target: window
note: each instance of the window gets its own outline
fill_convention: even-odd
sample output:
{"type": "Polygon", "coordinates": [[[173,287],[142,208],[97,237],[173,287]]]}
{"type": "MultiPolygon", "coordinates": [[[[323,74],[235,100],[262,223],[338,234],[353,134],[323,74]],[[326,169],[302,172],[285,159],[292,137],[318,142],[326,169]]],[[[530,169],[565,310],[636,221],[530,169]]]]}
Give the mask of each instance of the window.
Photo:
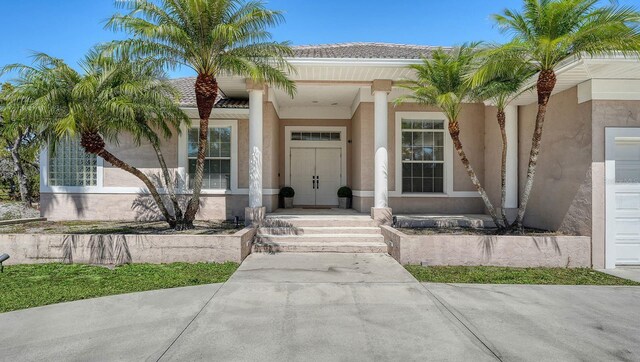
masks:
{"type": "Polygon", "coordinates": [[[402,159],[402,192],[407,193],[444,193],[444,120],[424,120],[402,119],[401,125],[402,139],[401,155],[402,159]]]}
{"type": "Polygon", "coordinates": [[[616,183],[640,183],[640,139],[626,137],[617,139],[615,145],[615,154],[616,160],[615,165],[616,183]]]}
{"type": "MultiPolygon", "coordinates": [[[[231,186],[230,178],[231,174],[231,127],[210,127],[208,131],[208,137],[207,146],[205,152],[206,157],[204,166],[203,189],[215,189],[230,190],[231,186]]],[[[192,128],[188,134],[188,161],[189,187],[192,188],[195,175],[196,163],[198,151],[198,128],[192,128]]]]}
{"type": "Polygon", "coordinates": [[[294,141],[341,141],[341,132],[291,132],[291,140],[294,141]]]}
{"type": "Polygon", "coordinates": [[[49,155],[49,168],[48,173],[49,179],[48,181],[50,186],[97,186],[97,156],[95,155],[86,153],[80,144],[79,140],[74,138],[67,138],[57,143],[56,148],[52,148],[49,155]]]}

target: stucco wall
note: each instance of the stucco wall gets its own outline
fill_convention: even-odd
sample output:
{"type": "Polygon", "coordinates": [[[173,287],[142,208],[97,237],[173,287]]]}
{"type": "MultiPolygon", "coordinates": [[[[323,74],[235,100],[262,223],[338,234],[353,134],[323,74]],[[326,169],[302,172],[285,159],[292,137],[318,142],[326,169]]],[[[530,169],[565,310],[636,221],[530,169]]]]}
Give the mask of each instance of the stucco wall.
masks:
{"type": "Polygon", "coordinates": [[[358,107],[352,118],[352,128],[353,132],[352,139],[352,186],[353,190],[362,191],[373,191],[373,171],[374,159],[373,155],[374,143],[374,139],[373,116],[374,112],[373,103],[361,103],[358,107]]]}
{"type": "MultiPolygon", "coordinates": [[[[149,195],[127,194],[60,194],[42,193],[41,198],[41,215],[53,221],[64,220],[159,220],[159,214],[154,202],[149,195]]],[[[197,219],[224,220],[238,216],[243,220],[245,207],[248,207],[248,195],[202,195],[197,219]]],[[[263,200],[264,205],[270,213],[277,206],[277,196],[264,195],[263,200]]],[[[186,198],[181,195],[181,199],[185,202],[186,198]]],[[[164,204],[170,206],[169,201],[164,204]]]]}
{"type": "MultiPolygon", "coordinates": [[[[161,171],[159,165],[155,152],[150,143],[144,142],[139,146],[134,143],[133,138],[128,134],[124,133],[119,136],[119,142],[115,142],[107,143],[107,149],[116,156],[147,174],[155,174],[159,176],[161,171]]],[[[143,183],[137,178],[127,172],[113,166],[106,162],[104,164],[104,187],[144,187],[143,183]]],[[[160,147],[168,167],[174,169],[177,167],[178,163],[177,151],[178,135],[174,134],[170,139],[163,139],[160,147]]]]}
{"type": "MultiPolygon", "coordinates": [[[[558,230],[575,235],[591,235],[591,145],[592,139],[591,118],[592,106],[590,101],[578,105],[576,87],[575,87],[552,96],[548,106],[537,170],[525,218],[525,226],[551,230],[558,230]]],[[[532,137],[537,111],[537,103],[519,107],[519,188],[521,193],[525,185],[532,137]]]]}
{"type": "Polygon", "coordinates": [[[592,134],[592,171],[593,181],[591,190],[592,192],[592,203],[593,207],[592,211],[593,225],[592,223],[593,261],[594,267],[599,268],[604,267],[605,231],[605,223],[606,219],[605,206],[605,168],[604,164],[605,156],[605,127],[640,127],[640,101],[619,101],[597,100],[591,102],[593,111],[592,134]]]}
{"type": "Polygon", "coordinates": [[[16,234],[0,235],[0,249],[9,253],[12,257],[5,263],[11,265],[59,262],[115,265],[128,263],[221,262],[241,262],[250,252],[252,238],[256,231],[252,228],[245,228],[233,234],[207,235],[69,235],[43,234],[16,234]]]}
{"type": "Polygon", "coordinates": [[[512,267],[559,267],[563,268],[590,267],[591,261],[590,238],[583,236],[497,236],[475,235],[408,235],[388,226],[381,226],[383,236],[389,247],[391,255],[401,264],[424,264],[430,266],[450,265],[477,266],[482,265],[512,267]]]}
{"type": "MultiPolygon", "coordinates": [[[[353,189],[357,191],[373,191],[374,185],[374,103],[361,103],[352,118],[353,136],[352,135],[353,189]]],[[[389,204],[395,213],[484,213],[484,207],[480,199],[472,198],[460,198],[422,197],[418,198],[398,197],[389,197],[389,204]]],[[[460,115],[461,139],[466,153],[480,180],[484,179],[485,160],[484,155],[484,129],[485,117],[483,104],[465,104],[460,115]]],[[[438,108],[409,103],[396,106],[390,102],[389,106],[388,123],[389,190],[396,190],[396,112],[438,112],[438,108]]],[[[456,153],[455,152],[453,156],[454,164],[453,179],[454,191],[476,191],[456,153]]],[[[373,204],[373,197],[354,197],[353,207],[358,210],[366,213],[373,204]]],[[[449,138],[448,132],[444,135],[449,138]]]]}

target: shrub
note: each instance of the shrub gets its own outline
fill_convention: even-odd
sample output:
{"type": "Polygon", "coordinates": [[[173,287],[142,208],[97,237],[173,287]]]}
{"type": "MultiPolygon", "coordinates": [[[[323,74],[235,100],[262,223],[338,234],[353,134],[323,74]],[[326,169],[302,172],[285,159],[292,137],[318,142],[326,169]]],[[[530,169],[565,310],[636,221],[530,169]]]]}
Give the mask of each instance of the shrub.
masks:
{"type": "Polygon", "coordinates": [[[339,198],[351,198],[352,196],[352,192],[351,188],[347,187],[348,186],[344,186],[340,188],[339,189],[337,193],[339,198]]]}
{"type": "Polygon", "coordinates": [[[279,193],[280,196],[286,198],[292,198],[295,196],[295,192],[293,188],[289,186],[281,188],[281,189],[279,193]]]}

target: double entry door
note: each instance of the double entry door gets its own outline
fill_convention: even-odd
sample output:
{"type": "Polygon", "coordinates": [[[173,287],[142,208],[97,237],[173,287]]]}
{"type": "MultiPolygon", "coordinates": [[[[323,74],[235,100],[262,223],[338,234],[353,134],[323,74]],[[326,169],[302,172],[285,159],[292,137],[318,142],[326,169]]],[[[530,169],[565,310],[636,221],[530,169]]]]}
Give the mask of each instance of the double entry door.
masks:
{"type": "Polygon", "coordinates": [[[295,190],[294,205],[299,206],[338,206],[338,201],[337,192],[342,183],[341,167],[342,165],[342,150],[339,148],[291,148],[290,159],[290,168],[291,186],[295,190]]]}

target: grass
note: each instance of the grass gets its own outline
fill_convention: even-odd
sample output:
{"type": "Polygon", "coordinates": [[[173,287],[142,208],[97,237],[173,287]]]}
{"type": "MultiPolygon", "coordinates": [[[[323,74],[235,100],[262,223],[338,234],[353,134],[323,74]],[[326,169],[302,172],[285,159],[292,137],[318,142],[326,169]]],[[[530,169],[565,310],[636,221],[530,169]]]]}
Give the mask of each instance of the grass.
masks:
{"type": "Polygon", "coordinates": [[[417,266],[406,266],[407,270],[417,279],[422,282],[445,283],[505,284],[532,284],[555,285],[617,285],[640,286],[640,283],[620,278],[586,268],[569,269],[565,268],[516,268],[481,266],[468,267],[464,266],[433,266],[429,267],[417,266]]]}
{"type": "Polygon", "coordinates": [[[0,313],[39,306],[104,296],[160,289],[225,282],[238,269],[238,264],[229,262],[224,264],[206,263],[189,264],[181,263],[159,265],[141,264],[126,265],[111,269],[105,267],[74,264],[51,264],[6,266],[4,272],[0,274],[0,313]]]}

